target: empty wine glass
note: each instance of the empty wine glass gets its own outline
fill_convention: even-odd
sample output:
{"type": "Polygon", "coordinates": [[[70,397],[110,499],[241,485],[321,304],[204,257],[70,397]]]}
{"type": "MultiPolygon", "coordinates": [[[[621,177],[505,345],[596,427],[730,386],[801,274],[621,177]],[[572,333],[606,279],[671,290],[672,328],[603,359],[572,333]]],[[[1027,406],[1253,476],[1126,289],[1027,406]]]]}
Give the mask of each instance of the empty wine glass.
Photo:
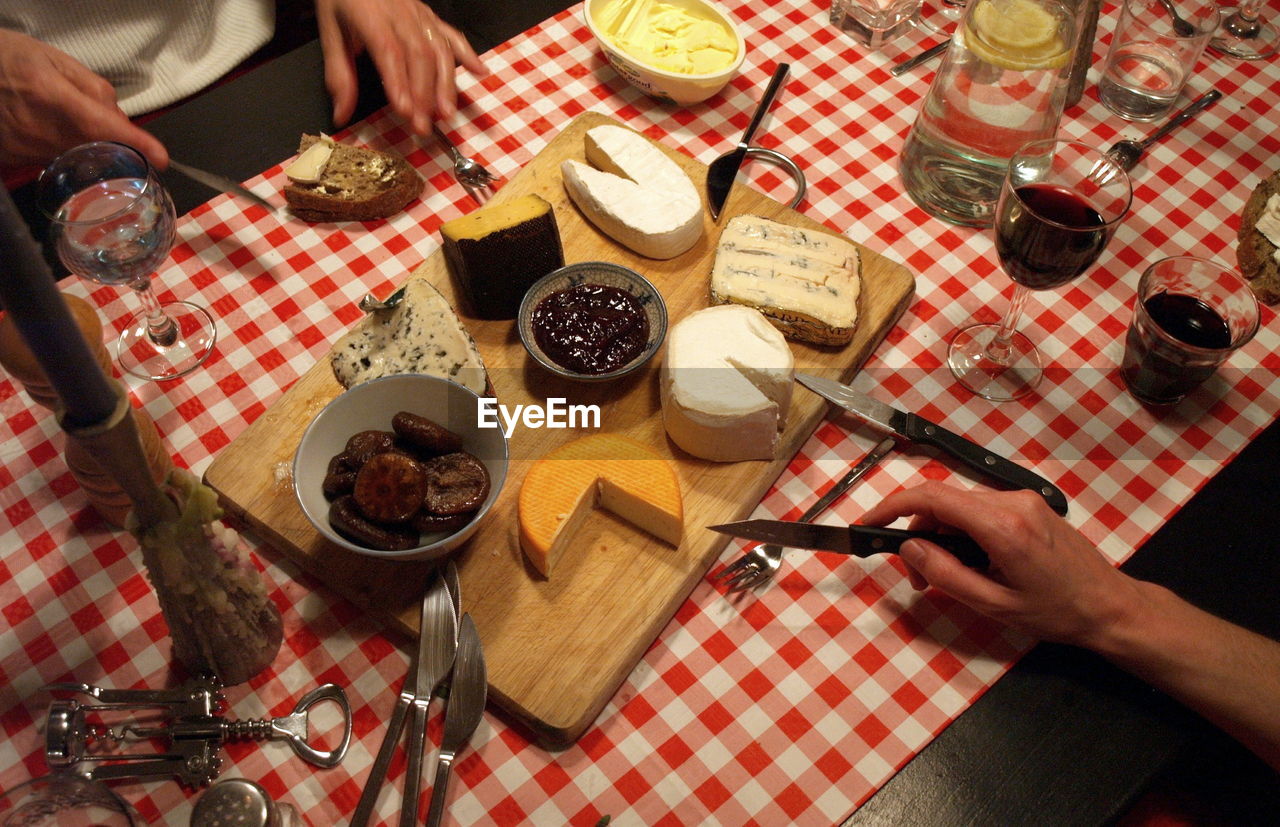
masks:
{"type": "Polygon", "coordinates": [[[996,249],[1002,267],[1015,283],[1015,293],[1002,321],[997,324],[978,324],[960,330],[952,340],[948,366],[964,387],[987,399],[1000,402],[1015,399],[1035,389],[1043,374],[1038,348],[1016,328],[1030,290],[1049,290],[1074,280],[1096,261],[1130,207],[1132,193],[1128,175],[1106,152],[1075,141],[1050,139],[1026,143],[1011,159],[1003,183],[994,221],[996,249]]]}
{"type": "Polygon", "coordinates": [[[949,37],[953,34],[959,22],[964,15],[967,4],[966,0],[924,0],[918,10],[917,21],[924,28],[949,37]]]}
{"type": "Polygon", "coordinates": [[[1272,55],[1280,44],[1280,32],[1274,27],[1258,19],[1262,0],[1241,0],[1238,7],[1221,9],[1222,23],[1208,45],[1210,49],[1228,56],[1249,60],[1261,59],[1272,55]]]}
{"type": "Polygon", "coordinates": [[[77,147],[56,158],[41,174],[37,190],[40,207],[51,223],[51,235],[60,259],[71,272],[98,283],[130,286],[142,302],[143,310],[134,316],[117,341],[117,357],[122,368],[132,375],[151,380],[168,380],[184,375],[203,363],[212,352],[217,332],[212,318],[204,308],[186,301],[159,302],[152,287],[153,271],[168,255],[174,240],[175,210],[171,200],[148,161],[134,149],[114,142],[94,142],[77,147]]]}

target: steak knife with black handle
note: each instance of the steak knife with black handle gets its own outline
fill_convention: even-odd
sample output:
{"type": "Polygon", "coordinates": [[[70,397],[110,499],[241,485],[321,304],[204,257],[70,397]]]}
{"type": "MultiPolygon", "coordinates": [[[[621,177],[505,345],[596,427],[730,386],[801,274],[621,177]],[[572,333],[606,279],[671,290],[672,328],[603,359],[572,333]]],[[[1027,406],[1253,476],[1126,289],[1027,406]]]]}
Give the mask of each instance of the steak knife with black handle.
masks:
{"type": "Polygon", "coordinates": [[[964,565],[977,569],[985,569],[989,564],[988,554],[974,541],[964,534],[947,534],[858,525],[838,526],[777,520],[755,519],[708,527],[712,530],[740,538],[788,547],[830,551],[863,558],[882,553],[898,553],[902,543],[909,539],[923,539],[940,546],[956,557],[964,565]]]}
{"type": "Polygon", "coordinates": [[[836,381],[797,372],[795,378],[801,384],[874,426],[914,442],[929,445],[942,450],[983,474],[1011,487],[1036,491],[1059,515],[1066,515],[1068,508],[1066,496],[1058,487],[1039,475],[951,431],[916,414],[904,412],[836,381]]]}

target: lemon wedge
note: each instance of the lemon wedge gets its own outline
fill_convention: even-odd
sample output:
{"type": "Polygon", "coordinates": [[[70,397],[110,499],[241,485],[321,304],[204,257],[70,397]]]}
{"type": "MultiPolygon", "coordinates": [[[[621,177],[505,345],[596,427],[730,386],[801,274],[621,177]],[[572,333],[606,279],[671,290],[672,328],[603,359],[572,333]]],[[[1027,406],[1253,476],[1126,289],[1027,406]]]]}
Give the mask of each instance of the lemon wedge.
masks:
{"type": "Polygon", "coordinates": [[[969,20],[965,33],[965,43],[980,60],[1005,68],[1016,70],[1047,69],[1059,68],[1065,64],[1069,56],[1069,51],[1059,34],[1059,21],[1054,15],[1033,0],[981,0],[969,20]]]}

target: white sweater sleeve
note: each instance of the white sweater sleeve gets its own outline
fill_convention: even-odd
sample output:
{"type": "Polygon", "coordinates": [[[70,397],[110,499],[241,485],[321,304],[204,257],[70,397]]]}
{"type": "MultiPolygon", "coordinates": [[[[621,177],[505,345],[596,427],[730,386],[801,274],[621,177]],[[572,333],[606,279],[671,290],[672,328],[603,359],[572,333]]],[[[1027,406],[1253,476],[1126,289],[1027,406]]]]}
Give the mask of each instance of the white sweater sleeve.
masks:
{"type": "Polygon", "coordinates": [[[0,27],[20,31],[64,51],[112,83],[122,108],[129,116],[147,112],[183,98],[212,83],[269,40],[276,24],[274,0],[0,0],[0,27]]]}

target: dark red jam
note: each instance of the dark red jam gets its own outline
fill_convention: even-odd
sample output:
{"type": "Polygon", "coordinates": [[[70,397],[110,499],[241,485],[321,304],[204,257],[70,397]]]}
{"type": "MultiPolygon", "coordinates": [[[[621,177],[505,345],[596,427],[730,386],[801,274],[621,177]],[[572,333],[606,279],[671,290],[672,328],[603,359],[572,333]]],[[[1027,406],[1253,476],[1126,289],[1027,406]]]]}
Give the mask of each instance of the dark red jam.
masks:
{"type": "Polygon", "coordinates": [[[549,295],[537,304],[530,319],[536,343],[551,360],[562,367],[581,374],[598,375],[617,370],[630,362],[644,350],[649,334],[648,318],[639,300],[623,290],[599,284],[582,284],[549,295]]]}

